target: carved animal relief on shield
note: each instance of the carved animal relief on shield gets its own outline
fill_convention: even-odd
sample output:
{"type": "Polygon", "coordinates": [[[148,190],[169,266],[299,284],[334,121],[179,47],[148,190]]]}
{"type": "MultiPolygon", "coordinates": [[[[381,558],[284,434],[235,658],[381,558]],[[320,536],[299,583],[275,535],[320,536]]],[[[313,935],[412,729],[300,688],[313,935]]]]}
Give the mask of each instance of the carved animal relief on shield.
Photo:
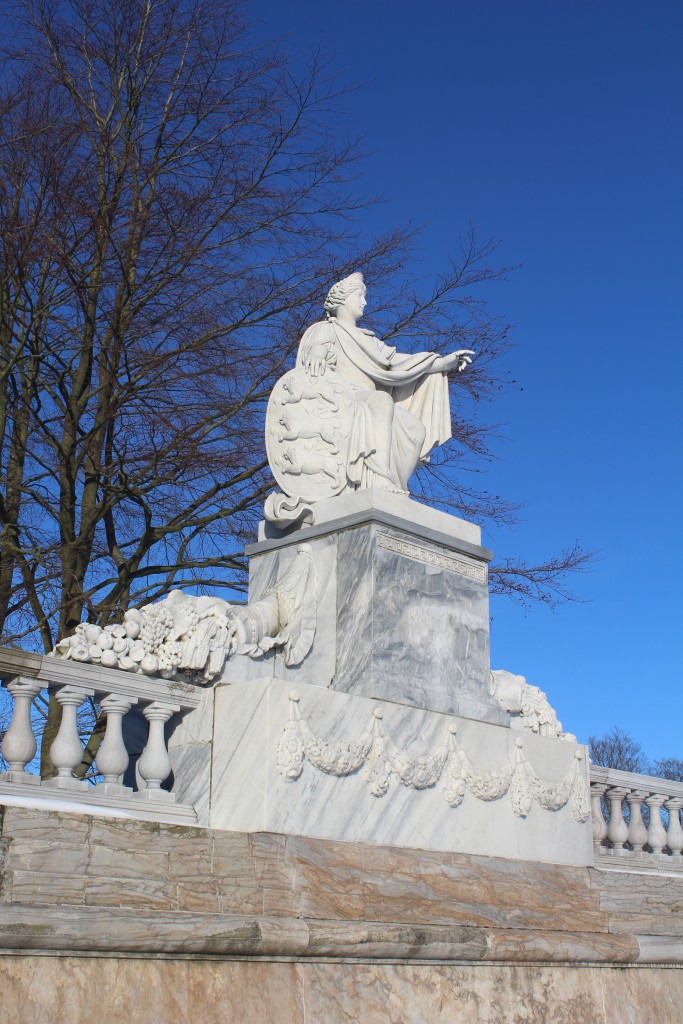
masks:
{"type": "Polygon", "coordinates": [[[353,420],[354,398],[349,384],[332,372],[312,382],[302,369],[294,369],[282,377],[274,387],[268,406],[266,421],[266,445],[270,466],[277,481],[285,494],[308,500],[324,499],[340,493],[345,488],[347,455],[353,420]]]}

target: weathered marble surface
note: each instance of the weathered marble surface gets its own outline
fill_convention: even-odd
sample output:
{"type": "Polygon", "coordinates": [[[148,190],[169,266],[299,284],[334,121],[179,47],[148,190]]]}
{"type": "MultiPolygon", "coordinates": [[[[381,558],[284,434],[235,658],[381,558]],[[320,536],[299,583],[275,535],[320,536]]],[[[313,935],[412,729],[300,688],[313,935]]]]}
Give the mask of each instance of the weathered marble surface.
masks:
{"type": "Polygon", "coordinates": [[[241,1024],[333,1024],[384,1024],[389,1020],[398,1024],[601,1024],[643,1024],[656,1019],[657,1024],[680,1024],[683,999],[683,972],[661,968],[603,968],[412,965],[247,962],[214,960],[10,956],[0,958],[4,1024],[85,1024],[102,1019],[118,1024],[225,1024],[229,1021],[241,1024]]]}
{"type": "MultiPolygon", "coordinates": [[[[134,943],[121,948],[148,949],[150,919],[143,916],[152,912],[162,924],[166,942],[188,941],[187,924],[173,926],[168,910],[208,914],[236,914],[271,918],[276,915],[317,922],[332,929],[331,921],[378,922],[436,928],[565,929],[568,912],[579,932],[606,933],[607,918],[583,868],[525,864],[498,858],[489,859],[260,833],[252,834],[103,820],[76,815],[7,808],[4,815],[0,859],[3,882],[0,902],[34,906],[43,924],[42,937],[49,947],[46,904],[53,904],[61,922],[57,934],[66,935],[70,928],[92,949],[106,942],[134,943]],[[109,906],[109,927],[104,933],[96,913],[92,925],[66,918],[66,906],[95,908],[109,906]],[[131,926],[131,911],[147,923],[137,931],[131,926]]],[[[8,925],[7,906],[2,919],[8,925]]]]}
{"type": "MultiPolygon", "coordinates": [[[[252,834],[145,824],[121,820],[104,821],[77,815],[6,809],[0,855],[3,883],[0,902],[33,906],[43,926],[41,941],[49,947],[54,938],[47,930],[47,903],[58,913],[57,936],[79,935],[89,948],[112,948],[101,943],[120,943],[119,948],[150,950],[161,933],[167,949],[186,948],[189,936],[210,940],[214,925],[211,921],[198,931],[198,921],[182,919],[174,926],[171,910],[197,914],[238,914],[259,918],[281,915],[317,925],[316,942],[333,940],[348,953],[351,936],[339,934],[340,921],[363,927],[365,922],[410,926],[423,933],[440,928],[473,930],[463,941],[476,944],[486,954],[485,930],[511,930],[519,942],[519,932],[546,933],[546,949],[553,948],[547,933],[566,935],[568,918],[577,935],[607,941],[608,915],[599,905],[600,892],[591,886],[586,868],[535,864],[497,858],[488,858],[260,833],[252,834]],[[108,906],[108,929],[103,932],[97,913],[91,923],[66,916],[65,907],[95,907],[108,906]],[[157,939],[150,932],[150,912],[159,920],[157,939]]],[[[614,935],[612,959],[633,959],[636,955],[630,936],[614,935]]],[[[383,940],[391,945],[402,939],[385,934],[383,940]]],[[[3,926],[9,926],[7,906],[2,915],[3,926]]],[[[225,942],[229,942],[229,929],[224,927],[225,942]]]]}
{"type": "Polygon", "coordinates": [[[634,932],[641,937],[665,934],[677,938],[679,945],[683,945],[683,914],[671,912],[683,908],[683,876],[679,873],[659,873],[655,870],[632,870],[627,866],[629,885],[624,886],[624,866],[620,865],[621,869],[606,869],[599,865],[594,873],[596,887],[599,887],[601,908],[607,911],[611,930],[615,932],[634,932]]]}
{"type": "Polygon", "coordinates": [[[415,541],[401,531],[373,526],[356,528],[340,534],[338,542],[338,619],[337,670],[332,686],[341,691],[503,724],[508,718],[489,694],[489,611],[485,564],[463,555],[456,559],[447,550],[428,543],[415,541]],[[446,568],[438,562],[454,565],[456,569],[446,568]],[[402,552],[416,553],[414,558],[402,552]]]}
{"type": "Polygon", "coordinates": [[[104,1020],[112,1024],[236,1024],[298,1024],[304,1020],[303,991],[297,964],[265,964],[183,959],[169,960],[147,959],[9,956],[0,958],[0,984],[3,994],[3,1024],[89,1024],[104,1020]]]}
{"type": "MultiPolygon", "coordinates": [[[[296,683],[301,682],[503,725],[510,719],[490,693],[489,624],[487,564],[491,554],[480,546],[480,528],[397,495],[372,490],[342,495],[320,505],[320,523],[270,537],[247,549],[250,556],[250,600],[255,601],[286,568],[303,539],[311,546],[319,583],[318,622],[312,650],[301,666],[286,668],[278,657],[271,663],[274,676],[296,683]]],[[[254,677],[254,671],[234,660],[226,669],[222,680],[238,682],[254,677]]]]}
{"type": "Polygon", "coordinates": [[[651,1018],[648,1006],[657,1005],[657,1024],[679,1024],[683,978],[671,972],[591,970],[533,967],[513,970],[499,967],[435,967],[425,970],[415,966],[364,965],[331,965],[306,973],[305,1010],[316,1020],[328,1020],[336,1023],[398,1021],[407,1024],[561,1024],[642,1024],[651,1018]]]}
{"type": "Polygon", "coordinates": [[[214,687],[207,687],[202,690],[200,705],[189,715],[175,716],[167,726],[167,745],[171,766],[170,782],[178,800],[194,807],[199,825],[208,825],[211,784],[211,749],[214,719],[214,687]]]}
{"type": "MultiPolygon", "coordinates": [[[[210,826],[250,832],[267,831],[432,850],[454,851],[563,864],[592,863],[591,823],[574,821],[569,805],[553,812],[534,805],[526,818],[516,817],[506,796],[486,803],[467,792],[460,807],[450,808],[439,785],[418,791],[392,781],[385,797],[372,796],[362,770],[343,778],[326,774],[306,763],[299,779],[288,783],[277,770],[276,749],[289,715],[289,685],[279,680],[221,686],[216,689],[210,826]]],[[[478,770],[490,772],[499,768],[514,751],[519,734],[506,728],[323,689],[319,687],[299,685],[300,710],[317,736],[335,743],[354,741],[370,726],[374,711],[383,710],[383,727],[396,745],[417,755],[430,755],[447,741],[449,726],[456,724],[458,742],[478,770]]],[[[576,745],[530,734],[524,738],[524,753],[541,778],[557,782],[574,764],[576,745]]]]}

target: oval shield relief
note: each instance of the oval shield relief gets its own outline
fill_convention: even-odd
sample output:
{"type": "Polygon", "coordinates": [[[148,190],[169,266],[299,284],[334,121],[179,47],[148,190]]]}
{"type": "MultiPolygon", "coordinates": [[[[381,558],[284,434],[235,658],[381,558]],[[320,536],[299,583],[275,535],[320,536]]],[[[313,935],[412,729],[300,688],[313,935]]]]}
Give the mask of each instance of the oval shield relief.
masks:
{"type": "Polygon", "coordinates": [[[294,368],[277,381],[269,399],[266,415],[266,449],[271,470],[282,491],[289,496],[315,501],[335,496],[346,487],[348,452],[355,407],[353,391],[349,383],[330,370],[313,381],[302,368],[294,368]]]}

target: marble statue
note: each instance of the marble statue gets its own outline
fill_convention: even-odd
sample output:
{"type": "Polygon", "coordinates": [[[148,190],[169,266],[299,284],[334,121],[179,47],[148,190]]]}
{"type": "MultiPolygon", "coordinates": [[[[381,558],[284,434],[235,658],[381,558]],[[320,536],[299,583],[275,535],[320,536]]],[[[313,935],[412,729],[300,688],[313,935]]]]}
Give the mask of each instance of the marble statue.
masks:
{"type": "Polygon", "coordinates": [[[308,545],[301,544],[290,566],[264,594],[260,600],[240,606],[215,597],[192,595],[176,589],[161,601],[126,611],[122,623],[102,627],[89,623],[79,623],[74,634],[59,641],[52,654],[56,657],[172,679],[177,677],[196,682],[214,681],[221,673],[226,660],[236,654],[257,658],[274,648],[281,648],[286,666],[300,664],[310,650],[315,635],[317,586],[315,565],[308,545]]]}
{"type": "Polygon", "coordinates": [[[326,319],[310,326],[301,339],[295,368],[276,383],[268,405],[266,421],[266,444],[271,470],[283,493],[269,496],[265,509],[266,519],[279,526],[302,519],[313,522],[313,503],[344,492],[373,487],[407,495],[409,479],[418,466],[428,461],[431,450],[452,437],[447,373],[463,371],[473,360],[472,350],[459,350],[443,357],[435,353],[402,354],[379,339],[374,333],[358,326],[366,305],[366,290],[362,274],[355,273],[331,287],[324,304],[326,319]]]}

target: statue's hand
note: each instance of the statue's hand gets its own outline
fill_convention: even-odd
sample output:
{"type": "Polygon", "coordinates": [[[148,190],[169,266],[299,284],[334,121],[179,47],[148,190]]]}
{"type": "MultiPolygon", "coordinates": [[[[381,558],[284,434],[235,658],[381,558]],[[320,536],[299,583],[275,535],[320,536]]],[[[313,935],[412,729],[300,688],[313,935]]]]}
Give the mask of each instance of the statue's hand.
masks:
{"type": "Polygon", "coordinates": [[[332,364],[331,354],[328,346],[324,345],[315,345],[310,348],[303,363],[304,370],[311,379],[315,380],[320,377],[324,376],[327,367],[332,364]]]}
{"type": "Polygon", "coordinates": [[[436,360],[433,367],[434,372],[442,372],[447,373],[452,371],[461,372],[470,365],[475,354],[473,350],[458,350],[436,360]]]}
{"type": "Polygon", "coordinates": [[[232,614],[227,617],[227,635],[226,652],[228,657],[233,656],[238,650],[242,646],[246,643],[247,638],[245,626],[235,609],[231,609],[232,614]]]}
{"type": "Polygon", "coordinates": [[[326,368],[326,359],[310,359],[304,364],[304,368],[309,377],[316,379],[319,377],[324,375],[326,368]]]}

